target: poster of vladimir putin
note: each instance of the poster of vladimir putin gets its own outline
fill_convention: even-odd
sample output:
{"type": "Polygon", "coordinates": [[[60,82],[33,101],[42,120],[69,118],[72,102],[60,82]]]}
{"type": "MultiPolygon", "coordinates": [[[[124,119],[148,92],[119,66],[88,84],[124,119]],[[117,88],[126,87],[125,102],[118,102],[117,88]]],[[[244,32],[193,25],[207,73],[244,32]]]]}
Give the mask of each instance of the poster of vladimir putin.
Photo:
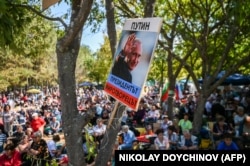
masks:
{"type": "Polygon", "coordinates": [[[133,109],[137,107],[138,101],[139,96],[140,98],[141,90],[146,80],[148,72],[153,56],[154,50],[156,46],[162,22],[162,18],[145,18],[143,19],[130,19],[125,22],[120,41],[119,41],[116,52],[108,79],[104,89],[107,93],[124,104],[133,109]]]}

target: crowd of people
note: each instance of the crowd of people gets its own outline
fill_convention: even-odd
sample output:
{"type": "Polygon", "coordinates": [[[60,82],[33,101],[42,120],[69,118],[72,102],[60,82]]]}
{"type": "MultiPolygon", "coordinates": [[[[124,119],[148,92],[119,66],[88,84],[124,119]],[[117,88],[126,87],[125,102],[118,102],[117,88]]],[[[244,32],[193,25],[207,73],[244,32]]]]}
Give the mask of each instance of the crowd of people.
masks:
{"type": "MultiPolygon", "coordinates": [[[[209,135],[208,139],[214,144],[213,149],[224,150],[236,150],[248,148],[250,144],[250,107],[250,92],[246,87],[239,91],[235,91],[225,86],[223,90],[216,90],[207,100],[204,109],[204,121],[200,135],[195,135],[192,133],[194,112],[197,110],[198,94],[185,94],[185,97],[179,101],[175,101],[175,109],[173,118],[168,116],[167,102],[161,104],[160,95],[155,93],[155,87],[150,87],[141,100],[137,111],[128,108],[121,119],[121,130],[115,143],[114,150],[135,149],[141,149],[139,145],[146,142],[150,144],[150,148],[157,150],[191,150],[200,149],[201,140],[204,135],[209,135]]],[[[18,92],[13,97],[4,92],[0,98],[1,103],[0,112],[0,166],[15,163],[18,165],[37,165],[35,164],[45,165],[49,162],[56,161],[62,165],[67,165],[67,149],[66,145],[60,141],[63,131],[61,125],[61,119],[60,96],[57,89],[51,93],[33,94],[18,92]]],[[[104,91],[93,88],[80,88],[76,90],[77,98],[77,105],[79,114],[84,114],[90,107],[94,105],[95,111],[95,116],[91,121],[92,126],[91,130],[83,130],[83,149],[86,155],[90,152],[86,145],[86,132],[92,136],[96,144],[97,153],[101,145],[113,107],[114,101],[106,95],[104,91]]],[[[90,163],[95,160],[93,159],[86,161],[90,163]]],[[[112,157],[110,166],[113,160],[112,157]]]]}

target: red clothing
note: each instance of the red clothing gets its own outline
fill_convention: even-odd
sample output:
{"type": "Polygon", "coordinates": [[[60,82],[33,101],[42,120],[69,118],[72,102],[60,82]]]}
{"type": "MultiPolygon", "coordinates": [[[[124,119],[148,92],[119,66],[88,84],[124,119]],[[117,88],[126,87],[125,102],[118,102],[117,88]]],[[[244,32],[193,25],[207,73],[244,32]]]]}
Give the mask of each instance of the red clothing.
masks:
{"type": "Polygon", "coordinates": [[[0,166],[21,166],[21,156],[19,152],[15,150],[14,149],[12,157],[10,158],[5,154],[4,153],[1,157],[0,155],[0,166]]]}
{"type": "Polygon", "coordinates": [[[45,125],[47,123],[44,121],[45,120],[39,117],[36,119],[32,119],[31,124],[31,128],[33,129],[33,133],[34,132],[38,131],[40,127],[45,125]]]}
{"type": "Polygon", "coordinates": [[[151,130],[150,132],[144,135],[139,135],[141,136],[136,137],[139,142],[151,143],[150,142],[150,140],[146,137],[149,136],[153,136],[154,134],[151,130]]]}

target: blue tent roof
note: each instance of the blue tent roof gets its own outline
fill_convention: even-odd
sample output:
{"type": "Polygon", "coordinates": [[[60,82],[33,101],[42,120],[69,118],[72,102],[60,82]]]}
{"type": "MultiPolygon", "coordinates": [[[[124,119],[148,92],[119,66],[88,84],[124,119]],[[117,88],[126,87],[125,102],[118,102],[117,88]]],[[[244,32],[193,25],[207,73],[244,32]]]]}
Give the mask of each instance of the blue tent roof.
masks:
{"type": "MultiPolygon", "coordinates": [[[[246,85],[250,84],[250,75],[243,75],[238,73],[234,73],[236,74],[233,74],[227,77],[222,84],[223,85],[231,85],[229,84],[236,85],[246,85]]],[[[216,79],[216,81],[218,80],[225,75],[225,71],[223,71],[219,73],[216,79]]],[[[199,83],[203,83],[203,80],[201,79],[199,79],[199,83]]]]}

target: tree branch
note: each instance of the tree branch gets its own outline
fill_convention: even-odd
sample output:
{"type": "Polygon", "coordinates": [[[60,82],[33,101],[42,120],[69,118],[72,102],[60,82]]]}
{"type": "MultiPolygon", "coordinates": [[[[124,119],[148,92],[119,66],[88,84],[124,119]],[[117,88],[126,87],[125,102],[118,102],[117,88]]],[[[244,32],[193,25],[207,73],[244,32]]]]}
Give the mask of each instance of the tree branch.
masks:
{"type": "Polygon", "coordinates": [[[48,20],[55,21],[56,21],[60,22],[64,27],[66,31],[68,27],[66,23],[59,17],[54,17],[56,18],[45,16],[47,15],[42,14],[43,10],[42,12],[37,10],[32,7],[28,5],[16,4],[10,4],[17,7],[19,7],[24,8],[33,12],[39,16],[44,18],[48,20]]]}
{"type": "Polygon", "coordinates": [[[72,11],[70,23],[70,27],[67,29],[66,33],[63,38],[61,38],[58,44],[59,47],[60,45],[59,51],[63,52],[65,48],[66,50],[68,47],[79,33],[82,30],[83,26],[87,19],[92,8],[93,0],[77,0],[79,1],[74,0],[72,6],[72,11]]]}

